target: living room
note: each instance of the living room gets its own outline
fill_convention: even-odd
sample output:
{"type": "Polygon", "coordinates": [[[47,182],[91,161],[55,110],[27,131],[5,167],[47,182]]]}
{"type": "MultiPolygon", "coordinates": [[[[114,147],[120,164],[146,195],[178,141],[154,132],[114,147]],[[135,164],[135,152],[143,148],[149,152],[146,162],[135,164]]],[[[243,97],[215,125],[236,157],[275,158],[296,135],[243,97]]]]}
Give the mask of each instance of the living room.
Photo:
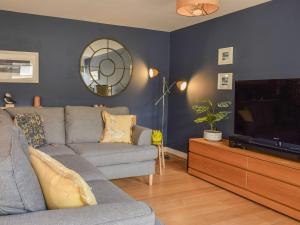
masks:
{"type": "Polygon", "coordinates": [[[300,224],[300,124],[298,113],[300,109],[300,65],[297,60],[300,36],[298,27],[300,2],[296,0],[170,0],[158,1],[134,0],[88,1],[80,0],[28,1],[2,0],[0,4],[0,106],[0,225],[53,225],[61,224],[84,225],[112,224],[137,225],[289,225],[300,224]]]}

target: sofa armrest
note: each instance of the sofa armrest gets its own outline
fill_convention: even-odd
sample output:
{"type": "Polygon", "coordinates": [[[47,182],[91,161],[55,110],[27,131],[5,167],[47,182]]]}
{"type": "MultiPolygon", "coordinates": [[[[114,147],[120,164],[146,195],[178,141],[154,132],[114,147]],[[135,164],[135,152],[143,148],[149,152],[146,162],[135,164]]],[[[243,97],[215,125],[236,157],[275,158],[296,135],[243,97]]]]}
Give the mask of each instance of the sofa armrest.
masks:
{"type": "Polygon", "coordinates": [[[101,204],[94,206],[90,206],[86,207],[69,209],[49,210],[16,215],[2,216],[0,218],[0,224],[3,225],[73,225],[145,225],[155,225],[155,216],[153,212],[149,206],[142,202],[122,202],[124,203],[101,204]]]}
{"type": "Polygon", "coordinates": [[[136,125],[133,128],[133,135],[132,133],[133,140],[133,144],[138,145],[151,145],[152,143],[152,130],[148,128],[136,125]]]}

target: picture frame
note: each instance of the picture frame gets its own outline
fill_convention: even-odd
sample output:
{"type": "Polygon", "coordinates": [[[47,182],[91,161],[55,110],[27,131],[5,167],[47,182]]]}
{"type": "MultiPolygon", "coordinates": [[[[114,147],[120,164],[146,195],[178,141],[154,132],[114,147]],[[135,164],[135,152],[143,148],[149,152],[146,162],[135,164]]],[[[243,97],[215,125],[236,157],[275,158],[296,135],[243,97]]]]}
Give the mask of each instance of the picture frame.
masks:
{"type": "Polygon", "coordinates": [[[233,64],[233,58],[234,48],[232,47],[228,47],[226,48],[220,48],[218,51],[218,65],[226,65],[233,64]]]}
{"type": "Polygon", "coordinates": [[[0,50],[0,83],[39,83],[39,53],[37,52],[9,51],[6,51],[0,50]]]}
{"type": "Polygon", "coordinates": [[[219,73],[218,76],[218,90],[232,90],[233,88],[233,73],[219,73]]]}

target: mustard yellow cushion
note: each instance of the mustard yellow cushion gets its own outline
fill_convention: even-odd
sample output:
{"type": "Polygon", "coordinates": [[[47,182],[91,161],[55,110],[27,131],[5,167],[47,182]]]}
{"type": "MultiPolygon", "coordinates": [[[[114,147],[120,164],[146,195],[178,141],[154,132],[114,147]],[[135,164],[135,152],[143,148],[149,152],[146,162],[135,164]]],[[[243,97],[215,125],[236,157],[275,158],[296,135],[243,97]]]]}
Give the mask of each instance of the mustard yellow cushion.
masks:
{"type": "Polygon", "coordinates": [[[132,128],[135,122],[135,116],[131,115],[112,115],[105,111],[103,111],[102,114],[103,119],[105,126],[100,142],[105,143],[132,143],[132,128]]]}
{"type": "Polygon", "coordinates": [[[96,205],[97,203],[95,197],[87,183],[83,179],[80,175],[73,171],[67,168],[57,161],[48,155],[42,152],[31,147],[29,147],[29,152],[32,165],[39,180],[46,202],[48,209],[52,209],[75,208],[80,207],[88,205],[96,205]]]}

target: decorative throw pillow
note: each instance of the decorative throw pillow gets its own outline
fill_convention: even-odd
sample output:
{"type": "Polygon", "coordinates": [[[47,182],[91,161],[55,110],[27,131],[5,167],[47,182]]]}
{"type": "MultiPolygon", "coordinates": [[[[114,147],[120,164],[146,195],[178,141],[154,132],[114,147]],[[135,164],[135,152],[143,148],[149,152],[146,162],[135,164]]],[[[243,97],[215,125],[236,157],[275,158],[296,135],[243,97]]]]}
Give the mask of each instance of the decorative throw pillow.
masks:
{"type": "Polygon", "coordinates": [[[24,134],[27,140],[29,145],[33,146],[35,148],[42,146],[46,144],[46,140],[44,131],[43,127],[43,123],[41,118],[39,114],[35,113],[28,113],[24,114],[17,114],[15,117],[15,121],[16,125],[20,127],[24,134]]]}
{"type": "Polygon", "coordinates": [[[79,174],[74,171],[67,168],[57,161],[48,155],[40,151],[30,147],[29,152],[32,165],[38,178],[41,185],[48,209],[52,209],[75,208],[90,205],[96,205],[97,203],[96,199],[89,186],[79,174]]]}
{"type": "Polygon", "coordinates": [[[105,143],[132,143],[132,128],[135,122],[135,116],[131,115],[112,115],[105,111],[103,111],[102,114],[103,119],[105,126],[100,142],[105,143]]]}

